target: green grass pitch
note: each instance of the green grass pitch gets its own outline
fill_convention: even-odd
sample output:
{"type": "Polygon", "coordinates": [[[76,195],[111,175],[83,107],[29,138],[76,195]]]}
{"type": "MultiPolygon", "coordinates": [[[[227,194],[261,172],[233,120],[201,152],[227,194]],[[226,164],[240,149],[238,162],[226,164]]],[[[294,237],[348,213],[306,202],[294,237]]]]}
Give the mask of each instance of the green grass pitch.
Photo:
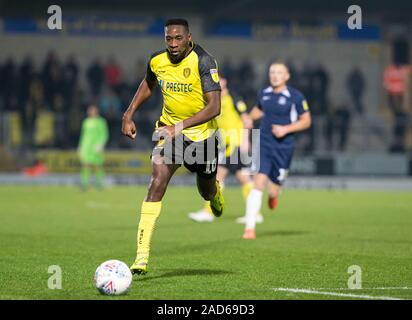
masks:
{"type": "Polygon", "coordinates": [[[225,189],[226,209],[223,217],[210,224],[196,224],[187,218],[188,212],[199,209],[202,203],[195,187],[170,187],[166,194],[161,215],[154,236],[148,275],[134,278],[132,286],[127,295],[116,297],[103,296],[94,288],[93,277],[96,267],[105,260],[118,259],[130,264],[134,258],[139,208],[147,187],[115,187],[100,191],[93,190],[83,193],[74,187],[56,187],[0,186],[0,238],[1,248],[0,271],[0,299],[283,299],[349,299],[381,297],[412,299],[412,195],[405,192],[373,192],[284,190],[277,211],[271,212],[264,201],[263,211],[265,222],[257,227],[257,238],[254,242],[240,239],[244,228],[233,221],[245,211],[239,187],[225,189]],[[62,289],[50,290],[47,285],[50,275],[47,268],[52,265],[60,266],[63,274],[62,289]],[[362,289],[349,290],[347,285],[350,275],[347,270],[353,264],[362,268],[362,289]],[[291,288],[336,293],[334,295],[273,290],[276,288],[291,288]]]}

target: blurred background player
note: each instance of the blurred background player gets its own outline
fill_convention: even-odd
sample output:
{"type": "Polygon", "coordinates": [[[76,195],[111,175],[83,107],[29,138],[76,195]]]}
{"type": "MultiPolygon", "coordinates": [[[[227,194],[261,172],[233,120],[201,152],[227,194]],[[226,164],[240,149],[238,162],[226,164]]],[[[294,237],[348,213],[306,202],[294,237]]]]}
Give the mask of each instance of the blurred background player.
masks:
{"type": "Polygon", "coordinates": [[[205,200],[210,200],[213,214],[218,217],[223,213],[224,201],[220,186],[216,179],[218,152],[215,117],[220,114],[221,105],[220,100],[220,87],[216,60],[197,44],[193,43],[188,23],[185,19],[170,19],[165,24],[165,39],[166,49],[157,52],[152,55],[149,61],[145,78],[141,83],[129,107],[123,115],[122,133],[132,139],[136,137],[136,129],[133,119],[133,115],[143,102],[151,96],[157,84],[161,87],[164,100],[161,118],[156,124],[156,132],[160,138],[152,152],[152,174],[148,192],[142,204],[137,236],[137,251],[135,261],[131,267],[132,273],[145,274],[147,270],[152,234],[161,211],[162,200],[170,180],[178,168],[183,164],[190,171],[196,174],[197,187],[200,194],[205,200]],[[188,148],[191,152],[185,152],[188,148]],[[192,156],[195,151],[196,155],[192,156]]]}
{"type": "Polygon", "coordinates": [[[285,63],[281,62],[273,62],[269,68],[269,79],[270,85],[259,93],[256,106],[254,106],[249,114],[252,120],[256,120],[261,118],[260,127],[260,164],[258,172],[254,178],[254,186],[247,198],[246,211],[246,220],[245,231],[243,237],[245,239],[256,239],[255,231],[256,215],[261,209],[263,191],[269,180],[269,206],[275,206],[281,187],[287,176],[294,150],[294,146],[295,140],[294,133],[304,130],[310,127],[311,123],[311,118],[308,105],[305,98],[301,92],[286,84],[290,77],[289,70],[285,63]]]}
{"type": "MultiPolygon", "coordinates": [[[[248,135],[246,129],[251,129],[245,125],[244,120],[249,124],[249,119],[244,118],[247,107],[244,101],[236,98],[229,92],[227,80],[220,72],[219,75],[221,90],[221,114],[216,119],[221,136],[221,140],[225,147],[220,149],[217,173],[217,179],[223,189],[225,179],[229,173],[234,174],[241,186],[243,198],[246,199],[253,185],[249,173],[245,172],[247,166],[241,161],[241,153],[248,151],[248,135]]],[[[214,218],[210,206],[210,202],[206,201],[204,207],[200,211],[189,213],[188,217],[192,220],[198,222],[213,222],[214,218]]],[[[262,217],[259,213],[255,221],[259,223],[263,221],[262,217]]]]}
{"type": "Polygon", "coordinates": [[[78,149],[81,165],[81,185],[82,189],[86,189],[89,187],[91,171],[94,170],[95,174],[95,183],[98,188],[102,188],[104,176],[105,175],[103,166],[104,160],[104,149],[109,137],[107,123],[105,119],[100,116],[98,107],[95,105],[90,105],[87,110],[87,118],[83,120],[82,124],[79,144],[78,149]]]}

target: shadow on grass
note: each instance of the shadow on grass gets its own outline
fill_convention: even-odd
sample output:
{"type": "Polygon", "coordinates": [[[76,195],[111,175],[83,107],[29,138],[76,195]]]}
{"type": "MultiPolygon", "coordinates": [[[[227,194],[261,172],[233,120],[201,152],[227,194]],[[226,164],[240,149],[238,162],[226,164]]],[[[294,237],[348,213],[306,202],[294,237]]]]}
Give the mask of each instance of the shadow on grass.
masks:
{"type": "MultiPolygon", "coordinates": [[[[217,248],[224,250],[234,251],[242,250],[242,243],[244,243],[241,237],[242,233],[239,230],[238,237],[234,238],[226,239],[222,242],[222,240],[218,240],[210,241],[199,243],[182,245],[178,247],[167,248],[164,252],[159,250],[158,252],[164,254],[172,255],[173,254],[182,254],[190,253],[194,251],[198,252],[207,251],[211,251],[211,252],[217,248]]],[[[296,236],[305,235],[311,232],[299,230],[266,230],[259,231],[258,229],[257,234],[257,238],[272,237],[281,236],[296,236]]]]}
{"type": "Polygon", "coordinates": [[[291,236],[307,234],[309,233],[308,231],[290,230],[275,230],[271,231],[267,231],[257,232],[257,236],[259,237],[263,237],[282,236],[291,236]]]}
{"type": "MultiPolygon", "coordinates": [[[[134,277],[133,281],[144,281],[157,279],[164,278],[178,277],[187,276],[213,276],[225,274],[232,274],[233,272],[223,270],[207,269],[161,269],[164,270],[169,270],[160,275],[156,276],[149,276],[145,275],[145,276],[134,277]]],[[[156,273],[160,271],[162,270],[157,270],[156,273]]]]}

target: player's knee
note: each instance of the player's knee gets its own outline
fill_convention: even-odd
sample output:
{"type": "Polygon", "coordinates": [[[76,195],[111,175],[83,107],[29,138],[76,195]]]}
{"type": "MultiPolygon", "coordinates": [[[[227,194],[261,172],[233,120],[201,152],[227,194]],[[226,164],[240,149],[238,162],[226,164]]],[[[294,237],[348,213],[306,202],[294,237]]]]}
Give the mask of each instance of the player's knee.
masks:
{"type": "Polygon", "coordinates": [[[147,198],[148,201],[160,201],[162,198],[165,192],[165,190],[167,186],[167,182],[162,177],[154,176],[156,177],[152,177],[149,188],[149,190],[147,198]]]}
{"type": "Polygon", "coordinates": [[[263,191],[265,187],[265,183],[264,183],[260,181],[255,181],[253,185],[253,189],[260,190],[258,191],[263,191]]]}
{"type": "Polygon", "coordinates": [[[155,190],[163,190],[165,189],[167,184],[165,180],[166,179],[164,179],[160,177],[153,177],[151,183],[151,188],[155,190]]]}

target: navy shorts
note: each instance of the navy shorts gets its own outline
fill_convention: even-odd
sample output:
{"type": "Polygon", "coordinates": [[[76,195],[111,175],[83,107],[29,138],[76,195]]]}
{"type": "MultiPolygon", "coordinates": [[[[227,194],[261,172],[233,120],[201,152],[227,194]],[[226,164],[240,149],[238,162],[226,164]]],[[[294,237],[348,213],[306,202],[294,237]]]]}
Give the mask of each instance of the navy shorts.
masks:
{"type": "Polygon", "coordinates": [[[267,148],[261,147],[260,152],[260,166],[258,172],[267,175],[270,180],[275,184],[282,185],[286,180],[291,163],[294,151],[294,147],[271,148],[267,148]]]}

